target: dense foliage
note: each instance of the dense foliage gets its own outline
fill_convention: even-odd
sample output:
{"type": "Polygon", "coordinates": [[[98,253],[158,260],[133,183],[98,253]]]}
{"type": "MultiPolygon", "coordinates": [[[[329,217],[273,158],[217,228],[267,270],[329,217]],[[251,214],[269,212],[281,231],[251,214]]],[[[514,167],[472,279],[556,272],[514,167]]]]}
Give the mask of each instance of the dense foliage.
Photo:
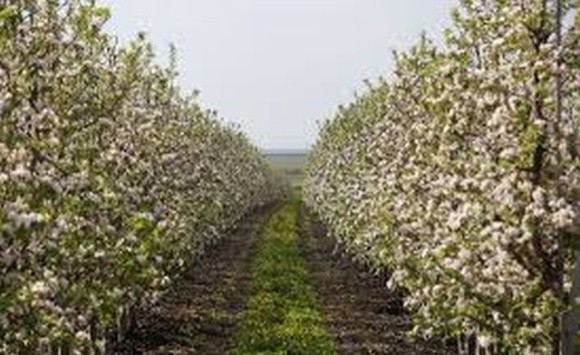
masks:
{"type": "Polygon", "coordinates": [[[577,151],[580,146],[577,135],[580,91],[580,20],[577,2],[562,1],[565,24],[560,45],[558,41],[554,0],[464,0],[453,14],[453,25],[446,33],[445,45],[440,49],[424,36],[409,51],[396,55],[396,68],[391,78],[370,85],[369,90],[339,112],[334,119],[325,122],[309,161],[305,192],[307,204],[318,213],[341,243],[358,259],[393,273],[388,286],[406,290],[406,305],[415,312],[415,332],[425,336],[477,334],[479,346],[516,354],[547,354],[558,348],[559,317],[569,302],[572,243],[580,238],[580,162],[577,151]]]}
{"type": "Polygon", "coordinates": [[[203,110],[192,95],[183,95],[175,84],[174,53],[168,69],[156,64],[150,45],[143,35],[122,48],[101,29],[108,16],[107,9],[95,6],[93,1],[12,0],[0,2],[0,353],[9,354],[57,351],[61,353],[88,353],[104,351],[106,337],[129,309],[150,305],[193,259],[252,207],[265,203],[278,192],[273,176],[258,151],[241,132],[220,122],[213,112],[203,110]]]}

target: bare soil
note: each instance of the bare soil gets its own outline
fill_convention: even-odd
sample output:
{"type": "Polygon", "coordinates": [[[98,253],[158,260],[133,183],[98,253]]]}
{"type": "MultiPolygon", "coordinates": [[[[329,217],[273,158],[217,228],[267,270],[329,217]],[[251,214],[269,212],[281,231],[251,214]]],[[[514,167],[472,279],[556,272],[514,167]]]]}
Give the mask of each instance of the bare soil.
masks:
{"type": "Polygon", "coordinates": [[[370,273],[364,266],[355,265],[342,250],[336,248],[336,243],[327,234],[322,224],[302,206],[299,220],[300,246],[308,268],[312,275],[324,316],[327,330],[332,335],[338,354],[367,354],[414,355],[456,354],[453,348],[438,341],[411,340],[405,334],[413,327],[410,316],[405,310],[400,296],[388,290],[385,284],[387,277],[370,273]]]}

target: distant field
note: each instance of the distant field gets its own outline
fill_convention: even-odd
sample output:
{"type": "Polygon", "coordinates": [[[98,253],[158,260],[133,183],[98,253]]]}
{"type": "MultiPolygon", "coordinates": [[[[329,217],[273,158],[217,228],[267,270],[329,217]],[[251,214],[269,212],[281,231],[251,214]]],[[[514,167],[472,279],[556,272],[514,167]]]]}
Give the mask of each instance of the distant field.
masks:
{"type": "Polygon", "coordinates": [[[265,151],[264,154],[270,163],[274,170],[279,172],[294,186],[300,185],[304,176],[304,168],[307,156],[307,151],[265,151]]]}

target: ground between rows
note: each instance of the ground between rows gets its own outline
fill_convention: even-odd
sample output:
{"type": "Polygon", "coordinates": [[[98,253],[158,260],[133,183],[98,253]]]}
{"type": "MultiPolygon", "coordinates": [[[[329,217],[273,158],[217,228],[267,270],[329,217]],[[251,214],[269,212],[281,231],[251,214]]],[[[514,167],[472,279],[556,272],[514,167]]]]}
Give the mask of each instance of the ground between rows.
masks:
{"type": "MultiPolygon", "coordinates": [[[[242,316],[251,291],[252,279],[252,264],[256,255],[257,235],[268,218],[275,209],[267,208],[250,214],[240,223],[238,228],[212,248],[173,286],[156,307],[136,315],[136,326],[131,330],[122,343],[115,345],[113,354],[226,354],[235,348],[234,331],[242,316]]],[[[411,327],[410,317],[403,309],[400,297],[386,289],[384,278],[371,274],[363,267],[358,266],[335,248],[335,242],[327,236],[323,226],[302,206],[297,223],[299,234],[297,241],[309,273],[326,329],[332,339],[336,352],[340,354],[381,354],[404,355],[423,354],[427,355],[456,354],[454,350],[440,342],[411,341],[405,335],[411,327]]]]}
{"type": "Polygon", "coordinates": [[[325,330],[317,299],[316,292],[311,283],[311,277],[300,254],[298,246],[297,216],[300,200],[295,196],[271,216],[262,228],[253,264],[252,293],[248,300],[246,308],[236,328],[236,347],[232,354],[241,355],[334,355],[333,343],[325,330]]]}

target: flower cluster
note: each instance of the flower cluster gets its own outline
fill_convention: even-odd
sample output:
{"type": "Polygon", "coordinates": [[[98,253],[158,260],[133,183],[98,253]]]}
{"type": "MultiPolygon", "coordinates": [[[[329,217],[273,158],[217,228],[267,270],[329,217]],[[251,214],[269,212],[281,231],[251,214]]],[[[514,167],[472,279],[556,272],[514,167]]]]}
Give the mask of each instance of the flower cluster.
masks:
{"type": "Polygon", "coordinates": [[[444,48],[438,48],[424,36],[408,52],[396,54],[396,67],[391,79],[369,84],[369,90],[346,107],[341,107],[335,118],[325,122],[308,163],[305,196],[307,204],[322,218],[332,233],[356,259],[380,269],[388,269],[392,275],[387,286],[404,289],[406,305],[414,311],[415,333],[428,337],[434,335],[461,336],[476,333],[480,347],[498,348],[507,353],[549,354],[558,344],[559,316],[569,304],[572,246],[580,231],[580,160],[577,153],[580,146],[577,136],[580,93],[579,57],[580,21],[576,2],[561,2],[566,25],[558,41],[554,1],[488,0],[464,0],[453,14],[453,26],[447,30],[444,48]]]}
{"type": "Polygon", "coordinates": [[[59,1],[10,0],[0,3],[0,353],[104,353],[108,335],[131,308],[149,306],[191,262],[227,228],[231,227],[250,209],[278,197],[278,183],[259,152],[238,129],[221,123],[214,112],[202,109],[194,95],[184,95],[176,85],[175,56],[173,51],[169,67],[157,65],[151,47],[143,34],[126,46],[119,46],[114,38],[104,33],[101,28],[110,14],[90,0],[59,1]]]}

